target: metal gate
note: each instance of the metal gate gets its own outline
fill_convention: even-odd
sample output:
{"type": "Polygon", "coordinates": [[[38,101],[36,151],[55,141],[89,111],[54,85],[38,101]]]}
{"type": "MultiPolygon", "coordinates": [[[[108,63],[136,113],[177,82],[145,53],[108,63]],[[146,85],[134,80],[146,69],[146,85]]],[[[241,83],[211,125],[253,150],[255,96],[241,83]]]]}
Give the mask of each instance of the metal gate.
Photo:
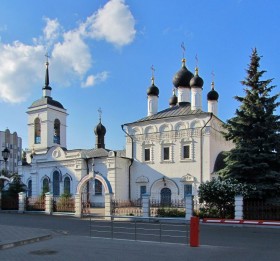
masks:
{"type": "Polygon", "coordinates": [[[126,217],[107,216],[109,217],[102,217],[103,219],[90,218],[90,237],[102,238],[121,239],[141,241],[164,242],[168,243],[185,244],[189,244],[189,230],[190,224],[185,220],[178,220],[163,218],[165,219],[154,218],[126,217]],[[112,219],[110,220],[105,220],[104,218],[112,219]]]}
{"type": "Polygon", "coordinates": [[[1,204],[2,211],[3,210],[18,210],[18,195],[16,194],[12,194],[7,191],[2,191],[1,204]]]}

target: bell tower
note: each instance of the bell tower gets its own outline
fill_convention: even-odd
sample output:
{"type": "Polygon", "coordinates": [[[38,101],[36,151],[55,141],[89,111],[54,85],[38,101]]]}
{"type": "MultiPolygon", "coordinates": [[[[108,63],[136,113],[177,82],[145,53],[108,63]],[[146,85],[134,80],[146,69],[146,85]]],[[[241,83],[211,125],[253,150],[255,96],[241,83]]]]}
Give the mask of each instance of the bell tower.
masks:
{"type": "Polygon", "coordinates": [[[49,68],[48,55],[46,55],[47,59],[46,62],[45,81],[45,85],[42,89],[43,93],[42,98],[34,101],[27,111],[28,117],[28,149],[29,151],[37,154],[46,153],[49,148],[56,145],[57,146],[66,147],[66,122],[67,114],[66,110],[61,103],[55,100],[51,97],[51,93],[52,89],[49,85],[49,68]]]}

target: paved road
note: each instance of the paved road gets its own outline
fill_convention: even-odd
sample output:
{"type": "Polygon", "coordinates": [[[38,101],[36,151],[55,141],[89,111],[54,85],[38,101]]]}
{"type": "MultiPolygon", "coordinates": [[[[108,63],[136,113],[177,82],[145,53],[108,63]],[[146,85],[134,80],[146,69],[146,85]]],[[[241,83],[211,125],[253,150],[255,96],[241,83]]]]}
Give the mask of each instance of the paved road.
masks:
{"type": "Polygon", "coordinates": [[[280,238],[280,229],[247,227],[240,227],[209,225],[201,225],[201,247],[197,248],[191,248],[185,245],[177,244],[156,243],[105,239],[97,239],[89,237],[89,221],[78,219],[71,217],[18,214],[10,214],[0,213],[0,227],[7,228],[14,225],[14,230],[20,232],[25,229],[29,228],[36,232],[47,231],[52,234],[52,239],[4,250],[0,250],[0,260],[22,261],[29,260],[65,260],[69,261],[74,260],[120,260],[124,261],[129,260],[170,260],[241,260],[279,260],[280,238]]]}

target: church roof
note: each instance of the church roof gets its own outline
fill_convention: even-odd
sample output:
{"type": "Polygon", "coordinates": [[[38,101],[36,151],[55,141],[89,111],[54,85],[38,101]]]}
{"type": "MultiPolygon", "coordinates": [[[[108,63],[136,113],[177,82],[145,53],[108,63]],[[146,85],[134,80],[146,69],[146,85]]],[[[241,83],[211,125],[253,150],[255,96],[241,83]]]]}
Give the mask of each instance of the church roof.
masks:
{"type": "Polygon", "coordinates": [[[57,107],[63,109],[64,109],[63,105],[59,102],[55,100],[48,96],[46,97],[42,97],[42,98],[37,100],[33,102],[31,106],[30,105],[29,109],[40,106],[47,105],[51,105],[55,107],[57,107]]]}
{"type": "Polygon", "coordinates": [[[181,116],[197,115],[202,114],[208,114],[210,113],[205,112],[200,109],[196,110],[191,110],[191,107],[190,103],[186,102],[178,104],[177,105],[166,109],[159,112],[153,115],[145,117],[134,122],[128,123],[123,125],[127,125],[142,122],[156,120],[160,119],[171,118],[181,116]]]}
{"type": "Polygon", "coordinates": [[[104,157],[108,157],[108,154],[110,150],[105,149],[101,148],[97,148],[99,149],[95,149],[83,150],[83,154],[88,158],[93,158],[104,157]]]}

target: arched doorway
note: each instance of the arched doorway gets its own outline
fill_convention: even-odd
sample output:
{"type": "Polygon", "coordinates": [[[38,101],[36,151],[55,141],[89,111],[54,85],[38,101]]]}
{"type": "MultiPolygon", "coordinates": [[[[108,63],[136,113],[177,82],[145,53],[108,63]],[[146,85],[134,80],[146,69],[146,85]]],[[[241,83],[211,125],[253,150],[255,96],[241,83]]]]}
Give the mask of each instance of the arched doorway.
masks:
{"type": "Polygon", "coordinates": [[[170,189],[165,187],[166,188],[161,189],[160,195],[161,197],[161,205],[164,206],[170,206],[171,204],[171,191],[170,189]]]}
{"type": "Polygon", "coordinates": [[[91,173],[82,178],[77,187],[77,190],[76,194],[80,196],[81,200],[81,211],[84,213],[88,212],[87,211],[86,209],[85,212],[83,212],[85,207],[86,208],[90,208],[91,202],[89,201],[90,197],[88,193],[88,191],[87,186],[95,184],[94,185],[94,189],[95,193],[96,193],[104,197],[105,197],[106,194],[112,194],[112,188],[107,178],[98,173],[91,173]]]}

